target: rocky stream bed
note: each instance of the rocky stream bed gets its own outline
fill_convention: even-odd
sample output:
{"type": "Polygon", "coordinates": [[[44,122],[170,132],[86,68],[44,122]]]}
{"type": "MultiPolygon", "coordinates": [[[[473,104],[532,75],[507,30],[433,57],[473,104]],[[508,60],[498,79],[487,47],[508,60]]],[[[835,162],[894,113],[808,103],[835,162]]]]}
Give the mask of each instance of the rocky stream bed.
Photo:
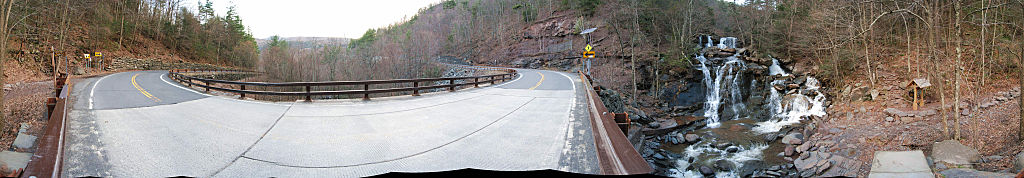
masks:
{"type": "Polygon", "coordinates": [[[826,142],[805,142],[809,133],[804,130],[813,130],[814,125],[808,121],[826,116],[825,109],[829,104],[818,80],[811,76],[792,74],[786,63],[771,57],[754,57],[750,51],[741,47],[737,38],[726,37],[715,40],[708,36],[703,36],[699,39],[702,51],[694,56],[691,65],[679,80],[671,81],[657,94],[663,99],[655,104],[656,111],[649,114],[641,110],[625,107],[615,91],[603,90],[600,95],[612,112],[627,112],[640,127],[633,137],[642,134],[642,139],[635,139],[637,149],[655,170],[654,174],[675,177],[780,177],[855,176],[860,165],[846,156],[826,153],[830,149],[841,149],[842,145],[826,142]]]}

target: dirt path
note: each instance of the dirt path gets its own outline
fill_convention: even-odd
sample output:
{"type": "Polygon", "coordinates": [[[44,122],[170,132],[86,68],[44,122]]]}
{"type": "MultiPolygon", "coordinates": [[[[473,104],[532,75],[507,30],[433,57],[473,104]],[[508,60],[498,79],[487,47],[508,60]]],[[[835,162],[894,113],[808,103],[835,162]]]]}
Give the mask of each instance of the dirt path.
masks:
{"type": "Polygon", "coordinates": [[[1020,90],[1007,83],[993,84],[979,92],[975,98],[970,95],[962,96],[962,106],[966,111],[959,113],[953,113],[951,96],[946,96],[946,106],[942,107],[938,96],[930,97],[928,103],[917,111],[911,109],[905,96],[900,95],[906,91],[894,77],[883,76],[878,88],[883,89],[875,101],[866,101],[855,91],[850,94],[844,93],[839,95],[850,95],[855,97],[840,96],[833,106],[828,109],[830,118],[815,122],[819,124],[814,135],[810,139],[814,141],[833,141],[847,145],[848,149],[828,150],[834,153],[853,156],[864,165],[857,175],[866,176],[870,168],[871,160],[875,151],[896,151],[923,150],[926,156],[930,156],[933,143],[948,139],[954,131],[953,114],[961,114],[961,143],[978,150],[983,158],[995,158],[974,165],[975,169],[994,172],[1009,171],[1013,166],[1013,157],[1024,149],[1018,140],[1019,110],[1018,106],[1020,90]],[[948,134],[942,117],[943,109],[947,109],[946,114],[949,123],[948,134]],[[901,116],[885,110],[914,113],[914,116],[901,116]]]}

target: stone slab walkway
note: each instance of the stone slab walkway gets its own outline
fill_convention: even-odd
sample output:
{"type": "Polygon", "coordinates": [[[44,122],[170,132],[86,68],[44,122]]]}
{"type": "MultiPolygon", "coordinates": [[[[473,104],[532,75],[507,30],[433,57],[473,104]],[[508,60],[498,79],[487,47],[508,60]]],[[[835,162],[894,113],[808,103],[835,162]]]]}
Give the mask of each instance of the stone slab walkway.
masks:
{"type": "Polygon", "coordinates": [[[870,172],[868,176],[870,178],[929,178],[934,177],[922,151],[918,150],[913,151],[881,151],[875,152],[870,172]]]}

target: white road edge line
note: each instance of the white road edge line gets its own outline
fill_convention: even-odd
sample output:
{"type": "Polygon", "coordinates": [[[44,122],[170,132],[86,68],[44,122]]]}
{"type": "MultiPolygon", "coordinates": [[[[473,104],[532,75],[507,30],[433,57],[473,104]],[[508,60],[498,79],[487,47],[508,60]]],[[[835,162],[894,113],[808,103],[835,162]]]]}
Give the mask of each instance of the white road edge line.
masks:
{"type": "Polygon", "coordinates": [[[521,73],[517,73],[517,76],[513,80],[501,83],[502,84],[495,85],[492,87],[500,87],[507,84],[512,83],[519,80],[520,79],[524,77],[525,76],[521,73]]]}
{"type": "Polygon", "coordinates": [[[206,96],[213,96],[208,94],[198,92],[194,90],[188,89],[178,85],[172,83],[165,79],[166,76],[167,78],[167,74],[162,74],[160,77],[161,80],[169,85],[174,86],[181,89],[198,94],[206,96]]]}
{"type": "MultiPolygon", "coordinates": [[[[161,80],[166,83],[172,86],[191,92],[209,97],[218,98],[213,95],[202,93],[191,89],[185,88],[179,85],[177,85],[165,79],[165,78],[169,78],[167,74],[162,74],[160,77],[161,80]]],[[[263,104],[267,104],[281,106],[291,106],[287,104],[272,103],[258,102],[257,102],[240,99],[235,99],[231,101],[238,101],[250,103],[263,104]]]]}
{"type": "Polygon", "coordinates": [[[575,82],[572,77],[571,77],[567,75],[563,73],[565,72],[556,72],[558,71],[554,72],[564,76],[569,80],[572,85],[573,91],[572,98],[575,99],[575,93],[576,89],[575,82]]]}
{"type": "MultiPolygon", "coordinates": [[[[561,72],[556,71],[554,72],[566,77],[569,81],[569,84],[572,85],[573,91],[572,89],[570,100],[568,111],[567,110],[569,117],[565,119],[567,119],[565,130],[564,140],[565,142],[562,146],[562,154],[567,154],[570,150],[569,146],[571,145],[572,139],[572,130],[573,132],[572,126],[573,122],[576,118],[573,112],[574,107],[575,109],[577,91],[576,90],[575,82],[572,77],[571,77],[561,72]]],[[[570,169],[567,167],[559,170],[567,171],[570,169]]],[[[560,160],[562,155],[560,155],[559,158],[560,160]]]]}
{"type": "Polygon", "coordinates": [[[118,73],[114,73],[116,74],[112,74],[102,77],[95,82],[94,82],[92,87],[90,90],[89,98],[88,107],[90,110],[93,109],[94,102],[93,98],[94,98],[95,89],[96,89],[98,84],[104,79],[110,76],[115,75],[118,73]]]}

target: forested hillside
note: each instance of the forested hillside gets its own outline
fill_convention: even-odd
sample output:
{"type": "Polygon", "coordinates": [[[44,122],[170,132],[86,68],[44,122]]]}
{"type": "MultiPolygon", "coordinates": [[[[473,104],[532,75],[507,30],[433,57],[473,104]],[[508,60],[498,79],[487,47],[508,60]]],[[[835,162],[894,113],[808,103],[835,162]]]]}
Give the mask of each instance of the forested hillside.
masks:
{"type": "Polygon", "coordinates": [[[182,0],[1,0],[0,5],[0,37],[6,41],[0,48],[0,62],[3,106],[0,122],[0,148],[6,149],[18,133],[19,123],[31,125],[36,130],[46,124],[40,119],[45,112],[44,103],[47,97],[52,97],[53,75],[57,70],[79,76],[73,78],[119,71],[125,69],[164,69],[152,66],[179,66],[187,64],[194,66],[242,68],[254,68],[258,57],[257,45],[233,7],[222,13],[215,12],[212,2],[204,1],[198,4],[186,3],[182,0]],[[94,54],[101,52],[103,57],[94,57],[94,62],[103,59],[103,67],[98,63],[86,64],[83,54],[94,54]]]}
{"type": "Polygon", "coordinates": [[[257,46],[252,36],[246,29],[232,5],[223,16],[215,11],[211,2],[205,1],[198,4],[186,4],[181,0],[98,0],[82,1],[60,0],[50,1],[12,0],[10,6],[9,22],[10,34],[7,55],[32,71],[49,74],[52,67],[50,63],[51,54],[55,53],[58,58],[65,56],[77,59],[86,53],[102,52],[108,57],[154,58],[170,61],[188,61],[240,67],[253,67],[257,56],[257,46]]]}
{"type": "Polygon", "coordinates": [[[379,57],[397,60],[427,60],[445,56],[451,56],[489,65],[507,65],[533,68],[544,67],[567,68],[579,55],[586,40],[578,32],[588,28],[598,28],[591,36],[598,56],[596,74],[599,81],[637,95],[660,85],[665,81],[655,74],[681,77],[684,68],[697,63],[692,57],[700,48],[698,37],[702,35],[739,37],[742,46],[757,52],[754,56],[762,58],[776,57],[797,74],[816,74],[829,86],[840,88],[858,83],[874,87],[879,81],[880,72],[897,75],[899,80],[923,77],[933,78],[943,96],[960,96],[959,91],[974,91],[995,81],[1016,80],[1022,44],[1023,2],[1012,0],[958,1],[924,2],[918,1],[876,1],[752,0],[739,4],[717,0],[651,0],[629,1],[577,0],[508,0],[502,1],[448,0],[423,9],[407,20],[384,27],[369,30],[346,48],[333,49],[340,59],[364,60],[379,57]]]}
{"type": "Polygon", "coordinates": [[[641,65],[654,65],[655,60],[668,65],[686,63],[697,50],[698,35],[733,36],[743,40],[744,45],[758,50],[762,57],[772,56],[788,62],[797,61],[799,72],[815,72],[826,77],[830,84],[837,85],[846,77],[865,78],[871,83],[877,78],[876,68],[898,67],[908,77],[922,76],[921,70],[950,69],[954,66],[964,66],[962,73],[956,75],[956,70],[936,70],[950,73],[933,73],[938,76],[970,75],[980,82],[983,74],[989,81],[992,74],[1004,74],[1017,66],[1014,54],[1019,52],[1022,16],[1021,3],[1013,0],[920,2],[916,1],[791,1],[753,0],[740,5],[716,0],[660,0],[638,1],[558,0],[481,1],[466,0],[450,0],[424,9],[406,22],[370,30],[361,38],[353,40],[353,46],[371,54],[389,50],[399,50],[398,54],[413,58],[436,56],[457,56],[483,63],[511,63],[528,57],[546,61],[575,56],[582,49],[583,37],[576,34],[586,28],[598,28],[593,37],[600,55],[611,57],[600,60],[612,63],[634,59],[641,65]],[[559,45],[570,42],[571,49],[559,45]],[[964,60],[969,57],[983,60],[964,60]]]}

